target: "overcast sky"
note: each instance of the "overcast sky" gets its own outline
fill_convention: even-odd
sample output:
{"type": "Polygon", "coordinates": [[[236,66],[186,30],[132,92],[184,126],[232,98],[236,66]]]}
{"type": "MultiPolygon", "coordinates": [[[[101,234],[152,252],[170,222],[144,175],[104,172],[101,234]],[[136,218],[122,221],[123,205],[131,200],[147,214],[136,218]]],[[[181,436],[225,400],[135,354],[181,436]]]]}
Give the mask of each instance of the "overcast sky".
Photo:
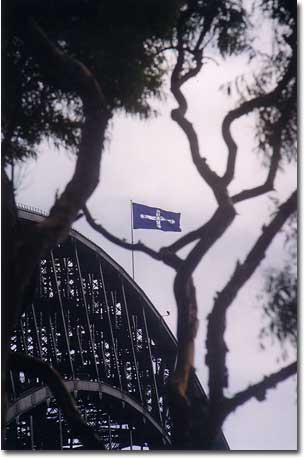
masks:
{"type": "MultiPolygon", "coordinates": [[[[87,205],[96,219],[117,236],[130,240],[130,200],[181,213],[181,234],[149,230],[134,230],[134,238],[156,249],[168,244],[207,221],[215,211],[216,205],[211,191],[198,175],[191,161],[188,145],[184,134],[170,118],[170,110],[177,105],[167,92],[167,100],[154,104],[161,114],[158,118],[142,121],[121,115],[114,117],[102,161],[100,184],[87,205]]],[[[290,352],[287,362],[278,359],[282,352],[276,344],[264,351],[260,350],[258,337],[262,324],[262,312],[256,295],[261,291],[264,270],[271,266],[280,267],[283,262],[282,240],[276,238],[260,268],[240,292],[229,310],[225,337],[229,350],[227,361],[229,372],[228,394],[232,394],[294,360],[294,353],[290,352]]],[[[204,363],[205,353],[206,318],[213,305],[213,297],[228,281],[238,259],[242,261],[260,233],[262,223],[268,223],[273,206],[269,197],[265,196],[237,205],[238,216],[226,233],[207,254],[194,274],[201,320],[196,345],[196,368],[203,386],[207,388],[207,370],[204,363]]],[[[295,378],[291,378],[269,392],[265,402],[252,400],[239,409],[225,421],[224,431],[231,449],[295,449],[297,437],[296,417],[297,399],[295,378]]],[[[198,78],[187,85],[184,90],[189,103],[188,117],[193,123],[199,136],[201,153],[219,174],[224,170],[227,152],[221,136],[221,122],[228,109],[234,106],[234,100],[229,98],[219,89],[221,85],[239,74],[252,71],[245,58],[230,58],[226,63],[218,59],[219,65],[208,63],[198,78]]],[[[74,159],[65,153],[54,150],[51,144],[43,143],[38,161],[27,166],[17,197],[18,202],[48,211],[53,203],[56,190],[62,191],[73,171],[74,159]]],[[[175,334],[176,312],[172,286],[174,271],[142,254],[135,253],[135,279],[163,315],[168,309],[171,316],[164,318],[175,334]]],[[[259,159],[253,152],[253,115],[234,123],[233,134],[239,146],[236,177],[229,191],[233,192],[262,183],[266,174],[259,159]]],[[[131,274],[131,253],[112,245],[95,232],[81,219],[74,227],[97,243],[131,274]]],[[[285,200],[296,186],[296,172],[293,166],[284,173],[280,173],[276,181],[276,195],[285,200]]]]}

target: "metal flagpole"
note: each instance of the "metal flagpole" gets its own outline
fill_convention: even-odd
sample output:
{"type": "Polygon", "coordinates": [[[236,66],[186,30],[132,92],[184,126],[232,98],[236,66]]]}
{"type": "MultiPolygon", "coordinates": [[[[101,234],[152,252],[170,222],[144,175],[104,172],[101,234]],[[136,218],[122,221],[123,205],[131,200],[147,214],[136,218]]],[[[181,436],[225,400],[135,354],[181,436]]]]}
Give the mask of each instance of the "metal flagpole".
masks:
{"type": "MultiPolygon", "coordinates": [[[[131,241],[132,245],[134,243],[133,234],[133,211],[132,200],[130,201],[131,209],[131,241]]],[[[134,251],[132,248],[132,277],[134,280],[134,251]]]]}

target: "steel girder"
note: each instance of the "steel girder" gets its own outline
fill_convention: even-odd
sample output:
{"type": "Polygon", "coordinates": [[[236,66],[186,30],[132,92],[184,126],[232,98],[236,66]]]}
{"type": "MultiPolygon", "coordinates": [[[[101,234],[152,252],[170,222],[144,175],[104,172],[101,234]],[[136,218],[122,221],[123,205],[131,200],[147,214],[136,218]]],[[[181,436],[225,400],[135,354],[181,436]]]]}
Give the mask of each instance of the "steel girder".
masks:
{"type": "MultiPolygon", "coordinates": [[[[56,368],[62,376],[69,391],[73,392],[78,405],[86,420],[104,440],[108,449],[138,448],[145,449],[165,449],[170,445],[171,423],[165,391],[166,382],[175,365],[176,341],[166,324],[144,293],[122,268],[99,247],[72,229],[69,238],[41,259],[34,302],[28,305],[11,340],[11,350],[38,357],[56,368]]],[[[8,412],[7,449],[53,449],[82,448],[81,443],[73,437],[58,408],[49,389],[38,379],[23,373],[10,372],[10,404],[8,412]]],[[[21,207],[18,212],[23,225],[34,224],[43,218],[38,212],[21,207]]],[[[205,400],[205,394],[195,376],[191,388],[205,400]]],[[[221,439],[221,449],[226,448],[226,441],[221,439]]]]}

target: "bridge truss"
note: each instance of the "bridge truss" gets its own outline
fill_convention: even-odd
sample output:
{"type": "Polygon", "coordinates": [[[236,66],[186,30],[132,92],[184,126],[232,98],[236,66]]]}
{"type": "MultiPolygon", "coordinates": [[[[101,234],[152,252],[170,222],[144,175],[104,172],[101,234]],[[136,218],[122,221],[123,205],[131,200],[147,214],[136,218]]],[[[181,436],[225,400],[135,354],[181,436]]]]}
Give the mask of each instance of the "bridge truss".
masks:
{"type": "MultiPolygon", "coordinates": [[[[176,341],[166,324],[144,293],[122,268],[100,248],[73,229],[65,241],[41,259],[34,302],[29,305],[20,319],[16,332],[11,339],[11,350],[37,357],[57,369],[63,378],[67,389],[74,395],[77,404],[86,421],[104,441],[107,449],[165,449],[170,446],[171,422],[165,391],[166,382],[175,365],[176,341]]],[[[49,389],[39,379],[22,372],[11,372],[9,380],[10,386],[10,397],[7,418],[6,449],[37,450],[73,449],[82,447],[81,442],[72,435],[49,389]]],[[[19,213],[20,221],[25,225],[33,224],[43,217],[36,212],[20,208],[19,213]]],[[[196,376],[189,390],[205,401],[205,395],[196,376]]],[[[217,449],[227,449],[226,441],[221,436],[217,449]]]]}

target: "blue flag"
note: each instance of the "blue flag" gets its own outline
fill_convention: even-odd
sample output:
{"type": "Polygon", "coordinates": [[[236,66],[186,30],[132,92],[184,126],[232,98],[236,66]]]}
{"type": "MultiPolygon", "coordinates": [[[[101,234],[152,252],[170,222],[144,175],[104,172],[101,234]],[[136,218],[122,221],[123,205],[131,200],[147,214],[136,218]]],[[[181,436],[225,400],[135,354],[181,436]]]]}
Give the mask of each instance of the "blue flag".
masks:
{"type": "Polygon", "coordinates": [[[163,210],[159,208],[151,207],[136,203],[132,203],[133,209],[133,229],[152,229],[165,231],[169,231],[180,232],[180,213],[177,213],[163,210]]]}

